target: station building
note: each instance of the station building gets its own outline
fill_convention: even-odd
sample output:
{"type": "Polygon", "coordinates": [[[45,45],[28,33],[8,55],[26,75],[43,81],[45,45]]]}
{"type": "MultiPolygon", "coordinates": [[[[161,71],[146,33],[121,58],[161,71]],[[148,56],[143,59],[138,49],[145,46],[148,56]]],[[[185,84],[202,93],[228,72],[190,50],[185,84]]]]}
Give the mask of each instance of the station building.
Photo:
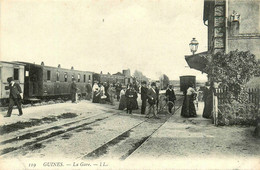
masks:
{"type": "Polygon", "coordinates": [[[204,25],[208,27],[208,50],[204,52],[185,56],[186,61],[190,67],[203,72],[208,62],[210,62],[212,55],[218,52],[228,53],[237,49],[240,51],[249,51],[256,56],[256,59],[260,62],[260,0],[204,0],[204,6],[203,21],[204,25]]]}

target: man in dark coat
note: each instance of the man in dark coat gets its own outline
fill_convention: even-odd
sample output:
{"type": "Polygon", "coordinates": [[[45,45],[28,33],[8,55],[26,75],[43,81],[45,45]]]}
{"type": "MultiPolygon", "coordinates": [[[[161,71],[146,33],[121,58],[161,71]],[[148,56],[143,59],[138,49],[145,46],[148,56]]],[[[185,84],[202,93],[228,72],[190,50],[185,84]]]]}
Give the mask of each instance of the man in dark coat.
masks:
{"type": "Polygon", "coordinates": [[[87,85],[86,85],[87,99],[87,100],[91,100],[92,96],[92,91],[91,82],[90,79],[87,85]]]}
{"type": "Polygon", "coordinates": [[[166,91],[166,96],[168,101],[170,101],[168,107],[169,114],[170,113],[172,113],[172,109],[174,105],[174,103],[176,99],[175,93],[173,89],[173,86],[171,85],[169,85],[169,87],[166,91]]]}
{"type": "Polygon", "coordinates": [[[154,82],[151,84],[151,88],[148,90],[147,94],[149,106],[149,108],[148,112],[146,116],[147,118],[151,118],[150,117],[149,115],[151,114],[151,111],[154,117],[155,118],[159,119],[160,118],[156,115],[155,111],[155,107],[157,99],[157,95],[155,90],[156,88],[156,84],[154,82]]]}
{"type": "Polygon", "coordinates": [[[147,96],[148,88],[146,86],[146,81],[144,81],[143,83],[142,81],[142,86],[140,92],[141,90],[141,98],[142,102],[141,109],[141,114],[145,114],[147,100],[147,96]]]}
{"type": "Polygon", "coordinates": [[[135,102],[137,98],[137,94],[135,90],[134,89],[132,84],[131,83],[128,90],[127,88],[125,95],[127,103],[127,114],[129,111],[129,114],[132,114],[132,110],[133,110],[135,106],[135,102]]]}
{"type": "Polygon", "coordinates": [[[76,97],[77,87],[76,82],[74,77],[72,80],[72,82],[70,91],[71,93],[72,103],[75,103],[76,101],[76,97]]]}
{"type": "Polygon", "coordinates": [[[120,92],[122,89],[122,85],[118,82],[116,85],[115,89],[116,91],[117,101],[119,101],[120,97],[120,92]]]}
{"type": "Polygon", "coordinates": [[[156,86],[155,91],[157,96],[156,99],[156,109],[158,113],[159,99],[159,93],[160,89],[159,88],[159,84],[156,83],[156,86]]]}
{"type": "Polygon", "coordinates": [[[23,114],[21,105],[22,95],[21,96],[22,91],[20,86],[19,84],[14,82],[12,77],[8,77],[10,78],[7,78],[7,80],[9,84],[9,86],[5,86],[5,90],[10,90],[9,99],[9,105],[7,115],[4,117],[10,117],[11,115],[14,104],[16,104],[18,108],[19,112],[19,116],[21,116],[23,114]]]}

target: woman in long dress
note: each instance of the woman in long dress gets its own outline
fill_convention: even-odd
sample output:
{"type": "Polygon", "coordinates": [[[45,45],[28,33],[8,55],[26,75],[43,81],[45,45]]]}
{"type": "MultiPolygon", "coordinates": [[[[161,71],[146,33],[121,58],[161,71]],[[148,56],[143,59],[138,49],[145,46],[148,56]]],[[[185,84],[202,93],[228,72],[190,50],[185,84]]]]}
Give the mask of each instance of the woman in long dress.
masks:
{"type": "Polygon", "coordinates": [[[92,102],[95,103],[99,103],[100,101],[100,88],[96,82],[93,86],[93,96],[92,100],[93,98],[92,102]]]}
{"type": "Polygon", "coordinates": [[[212,118],[213,104],[213,92],[212,85],[210,88],[208,83],[207,82],[206,85],[203,91],[203,96],[204,104],[203,115],[201,115],[205,118],[211,119],[212,118]]]}
{"type": "Polygon", "coordinates": [[[181,116],[186,117],[195,117],[197,116],[195,107],[194,102],[194,100],[196,96],[196,92],[194,88],[193,89],[193,85],[189,85],[188,89],[187,90],[186,94],[184,98],[183,104],[181,112],[181,116]]]}
{"type": "Polygon", "coordinates": [[[119,110],[124,110],[126,107],[127,106],[125,94],[126,90],[124,86],[123,88],[120,92],[120,99],[119,106],[119,110]]]}

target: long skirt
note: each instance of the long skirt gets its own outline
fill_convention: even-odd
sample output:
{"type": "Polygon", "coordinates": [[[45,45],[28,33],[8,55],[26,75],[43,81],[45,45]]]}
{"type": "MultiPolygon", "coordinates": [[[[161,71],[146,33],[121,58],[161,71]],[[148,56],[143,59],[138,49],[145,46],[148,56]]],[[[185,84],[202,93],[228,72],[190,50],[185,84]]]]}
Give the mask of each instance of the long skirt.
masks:
{"type": "Polygon", "coordinates": [[[135,99],[131,98],[129,100],[129,98],[125,101],[127,101],[127,110],[130,111],[131,114],[132,110],[135,110],[136,108],[136,104],[135,99]]]}
{"type": "Polygon", "coordinates": [[[195,106],[193,102],[193,97],[192,99],[191,95],[186,95],[184,99],[181,112],[181,116],[186,117],[196,117],[197,114],[196,113],[195,106]]]}
{"type": "Polygon", "coordinates": [[[119,110],[124,110],[126,108],[127,102],[126,104],[126,99],[125,95],[122,95],[120,99],[119,108],[119,110]]]}
{"type": "Polygon", "coordinates": [[[95,103],[100,103],[100,93],[96,92],[94,92],[93,97],[93,98],[92,102],[95,103]]]}
{"type": "Polygon", "coordinates": [[[212,95],[208,95],[205,99],[204,104],[203,115],[201,115],[205,118],[209,118],[209,120],[212,116],[213,106],[213,99],[212,95]]]}
{"type": "Polygon", "coordinates": [[[139,108],[138,109],[138,104],[137,99],[135,99],[133,105],[133,110],[138,110],[139,108]]]}

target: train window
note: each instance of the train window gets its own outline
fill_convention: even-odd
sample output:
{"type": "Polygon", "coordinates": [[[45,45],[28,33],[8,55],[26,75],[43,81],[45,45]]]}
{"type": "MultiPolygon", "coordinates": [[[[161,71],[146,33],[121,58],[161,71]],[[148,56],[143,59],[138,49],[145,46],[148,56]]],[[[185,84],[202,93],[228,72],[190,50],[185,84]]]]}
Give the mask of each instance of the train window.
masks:
{"type": "Polygon", "coordinates": [[[47,80],[50,80],[51,78],[51,71],[49,70],[47,70],[47,80]]]}
{"type": "Polygon", "coordinates": [[[80,82],[81,75],[79,73],[78,76],[78,82],[80,82]]]}
{"type": "Polygon", "coordinates": [[[86,82],[86,75],[84,75],[83,80],[84,78],[84,82],[86,82]]]}
{"type": "Polygon", "coordinates": [[[58,71],[56,74],[56,81],[60,81],[59,80],[60,75],[58,71]]]}
{"type": "Polygon", "coordinates": [[[64,81],[67,82],[68,77],[67,73],[64,73],[64,81]]]}
{"type": "Polygon", "coordinates": [[[14,69],[14,80],[19,80],[19,69],[15,68],[14,69]]]}
{"type": "Polygon", "coordinates": [[[89,80],[91,80],[91,75],[89,75],[89,80]]]}

